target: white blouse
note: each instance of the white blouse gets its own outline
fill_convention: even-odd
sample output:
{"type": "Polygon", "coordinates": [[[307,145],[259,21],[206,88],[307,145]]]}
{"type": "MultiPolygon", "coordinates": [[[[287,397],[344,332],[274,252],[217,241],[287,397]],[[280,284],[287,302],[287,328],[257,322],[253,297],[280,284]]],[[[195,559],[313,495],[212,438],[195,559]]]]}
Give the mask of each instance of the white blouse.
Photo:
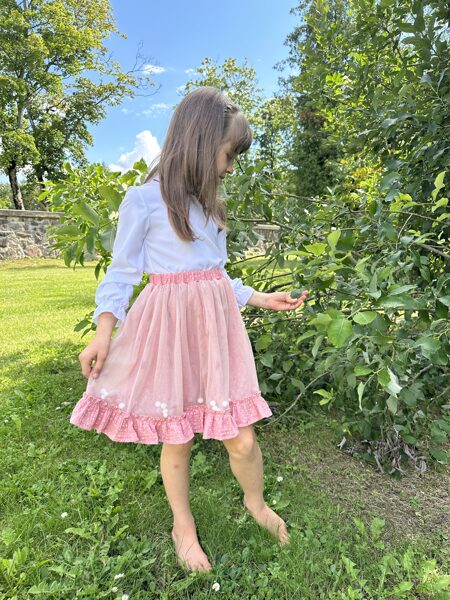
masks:
{"type": "Polygon", "coordinates": [[[96,290],[95,299],[97,305],[92,320],[97,324],[99,315],[103,312],[112,312],[118,320],[116,327],[124,321],[134,286],[140,283],[144,272],[151,273],[163,273],[220,268],[231,284],[239,309],[246,304],[255,289],[244,284],[240,278],[231,279],[224,268],[228,258],[226,246],[226,233],[223,229],[219,234],[217,226],[211,218],[207,222],[200,202],[196,198],[191,202],[189,213],[190,222],[195,234],[200,238],[193,241],[185,241],[180,239],[170,225],[168,218],[168,209],[162,198],[158,179],[153,179],[142,185],[129,187],[119,207],[119,215],[116,234],[113,246],[111,263],[96,290]]]}

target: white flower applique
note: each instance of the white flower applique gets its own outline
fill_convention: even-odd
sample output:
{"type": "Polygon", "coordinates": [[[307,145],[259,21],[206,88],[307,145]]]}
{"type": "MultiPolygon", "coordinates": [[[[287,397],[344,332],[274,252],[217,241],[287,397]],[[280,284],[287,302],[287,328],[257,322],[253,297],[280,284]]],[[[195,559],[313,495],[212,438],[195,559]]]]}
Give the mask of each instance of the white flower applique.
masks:
{"type": "Polygon", "coordinates": [[[104,388],[103,387],[100,391],[100,394],[102,399],[106,399],[107,398],[109,394],[107,390],[104,388]]]}
{"type": "MultiPolygon", "coordinates": [[[[219,411],[221,410],[219,406],[217,406],[217,402],[215,400],[211,400],[210,403],[211,409],[214,411],[219,411]]],[[[222,409],[225,410],[228,408],[230,401],[231,403],[231,398],[228,398],[228,400],[223,400],[221,404],[224,408],[222,409]]]]}
{"type": "Polygon", "coordinates": [[[163,413],[163,416],[166,417],[168,416],[168,412],[167,405],[165,402],[156,401],[155,404],[155,406],[160,407],[163,413]]]}

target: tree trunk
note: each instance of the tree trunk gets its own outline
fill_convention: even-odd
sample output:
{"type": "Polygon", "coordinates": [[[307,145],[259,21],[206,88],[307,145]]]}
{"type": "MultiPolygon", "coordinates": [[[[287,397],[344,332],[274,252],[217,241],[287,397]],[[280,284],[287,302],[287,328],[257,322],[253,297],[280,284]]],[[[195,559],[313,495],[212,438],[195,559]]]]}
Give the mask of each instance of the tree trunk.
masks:
{"type": "MultiPolygon", "coordinates": [[[[46,190],[47,189],[45,184],[44,175],[46,168],[41,164],[37,164],[39,165],[35,165],[35,169],[36,177],[39,183],[40,191],[42,192],[46,190]]],[[[40,202],[45,208],[47,208],[49,204],[45,197],[42,201],[41,199],[40,202]]]]}
{"type": "Polygon", "coordinates": [[[15,161],[12,161],[8,167],[8,176],[12,192],[13,200],[15,208],[20,210],[24,210],[23,200],[20,188],[17,177],[17,169],[15,161]]]}

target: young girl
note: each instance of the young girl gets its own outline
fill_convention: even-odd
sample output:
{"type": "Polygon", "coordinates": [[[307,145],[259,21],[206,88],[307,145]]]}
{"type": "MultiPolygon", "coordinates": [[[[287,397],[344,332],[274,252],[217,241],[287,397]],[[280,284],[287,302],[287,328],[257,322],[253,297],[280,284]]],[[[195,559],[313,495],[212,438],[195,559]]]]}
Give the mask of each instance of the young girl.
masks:
{"type": "Polygon", "coordinates": [[[242,283],[241,278],[230,279],[225,270],[227,260],[225,201],[216,195],[219,180],[232,173],[234,157],[248,150],[252,142],[252,135],[248,122],[237,107],[217,88],[201,87],[187,95],[178,105],[171,120],[158,164],[151,169],[144,185],[129,187],[119,209],[118,226],[110,264],[96,292],[96,308],[93,319],[97,326],[95,336],[79,356],[83,374],[88,379],[87,388],[73,410],[69,422],[83,429],[95,429],[115,441],[162,445],[160,460],[162,478],[173,516],[172,538],[179,565],[192,570],[210,570],[212,566],[199,543],[189,503],[189,457],[195,433],[201,433],[204,439],[222,440],[228,452],[232,471],[244,491],[244,506],[258,523],[269,530],[283,544],[289,541],[286,523],[264,502],[262,457],[252,423],[273,415],[259,388],[252,348],[240,311],[245,304],[275,310],[293,310],[302,304],[308,294],[307,290],[296,300],[287,292],[262,293],[242,283]],[[144,272],[149,274],[149,281],[126,314],[133,287],[139,284],[144,272]],[[115,336],[110,336],[119,321],[115,336]]]}

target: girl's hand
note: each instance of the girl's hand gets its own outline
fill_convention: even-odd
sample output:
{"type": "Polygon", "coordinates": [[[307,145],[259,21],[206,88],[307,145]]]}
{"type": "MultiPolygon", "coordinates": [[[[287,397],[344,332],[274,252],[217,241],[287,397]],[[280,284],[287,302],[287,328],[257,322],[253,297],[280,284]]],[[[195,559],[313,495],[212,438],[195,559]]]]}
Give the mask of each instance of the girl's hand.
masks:
{"type": "Polygon", "coordinates": [[[79,355],[83,375],[88,379],[91,375],[95,378],[100,372],[104,362],[108,354],[111,339],[110,336],[102,335],[96,335],[89,344],[79,355]],[[92,361],[95,360],[95,365],[92,367],[92,361]]]}
{"type": "Polygon", "coordinates": [[[291,298],[290,292],[283,291],[279,292],[266,293],[265,303],[265,307],[277,311],[294,310],[300,306],[307,298],[309,292],[308,290],[304,290],[299,298],[291,298]]]}

